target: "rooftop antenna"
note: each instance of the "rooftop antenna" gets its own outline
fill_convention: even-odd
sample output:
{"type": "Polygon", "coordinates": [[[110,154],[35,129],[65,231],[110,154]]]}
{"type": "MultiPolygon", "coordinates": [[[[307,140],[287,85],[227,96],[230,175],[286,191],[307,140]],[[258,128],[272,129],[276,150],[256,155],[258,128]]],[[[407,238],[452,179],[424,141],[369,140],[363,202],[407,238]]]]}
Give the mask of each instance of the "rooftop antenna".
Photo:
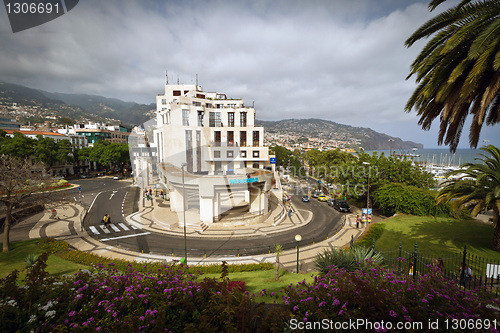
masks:
{"type": "Polygon", "coordinates": [[[196,74],[196,86],[198,86],[198,74],[196,74]]]}
{"type": "Polygon", "coordinates": [[[166,85],[168,85],[168,71],[165,72],[166,78],[166,85]]]}
{"type": "Polygon", "coordinates": [[[177,85],[179,85],[179,75],[177,75],[177,85]]]}

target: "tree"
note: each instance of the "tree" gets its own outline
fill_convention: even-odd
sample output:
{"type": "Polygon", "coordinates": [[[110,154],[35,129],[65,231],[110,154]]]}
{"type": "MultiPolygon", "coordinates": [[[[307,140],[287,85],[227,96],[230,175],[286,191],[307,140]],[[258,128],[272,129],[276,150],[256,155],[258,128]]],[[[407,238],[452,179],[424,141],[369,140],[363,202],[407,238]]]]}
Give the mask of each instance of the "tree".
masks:
{"type": "MultiPolygon", "coordinates": [[[[469,113],[473,115],[472,123],[469,134],[469,143],[471,147],[477,147],[480,133],[483,124],[491,125],[500,123],[500,2],[496,0],[462,0],[458,5],[438,15],[425,23],[406,40],[405,45],[409,47],[419,40],[434,35],[411,65],[411,71],[407,79],[416,74],[416,80],[419,84],[404,108],[408,113],[415,107],[420,118],[419,123],[424,130],[428,130],[435,119],[439,116],[440,124],[438,144],[446,143],[452,152],[456,150],[465,121],[469,113]]],[[[431,11],[446,0],[433,0],[428,4],[431,11]]]]}
{"type": "MultiPolygon", "coordinates": [[[[12,221],[12,215],[14,207],[26,202],[28,198],[33,198],[33,194],[44,189],[44,180],[43,175],[44,165],[38,163],[34,163],[29,159],[24,159],[3,155],[0,158],[0,200],[6,207],[3,237],[3,252],[8,252],[10,249],[9,234],[12,221]]],[[[33,201],[39,203],[43,198],[41,192],[33,201]]]]}
{"type": "Polygon", "coordinates": [[[461,166],[461,168],[450,173],[449,175],[460,175],[455,179],[451,178],[445,182],[436,199],[438,203],[445,202],[451,202],[453,210],[460,210],[464,208],[468,208],[472,210],[472,215],[475,216],[483,210],[493,209],[494,238],[494,242],[493,246],[495,250],[500,252],[500,225],[499,221],[500,201],[500,149],[492,145],[480,148],[491,156],[484,154],[480,154],[482,163],[467,163],[461,166]]]}
{"type": "Polygon", "coordinates": [[[278,281],[279,279],[279,268],[280,264],[279,259],[280,257],[283,253],[283,246],[280,244],[274,244],[274,251],[276,255],[275,268],[275,280],[278,281]]]}

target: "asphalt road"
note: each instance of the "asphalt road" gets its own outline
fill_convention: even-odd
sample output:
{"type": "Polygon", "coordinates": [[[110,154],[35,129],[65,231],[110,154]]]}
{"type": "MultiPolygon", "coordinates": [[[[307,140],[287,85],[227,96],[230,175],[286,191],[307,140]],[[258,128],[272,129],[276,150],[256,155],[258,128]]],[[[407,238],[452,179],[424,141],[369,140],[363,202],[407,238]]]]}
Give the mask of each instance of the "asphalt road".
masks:
{"type": "MultiPolygon", "coordinates": [[[[97,178],[81,180],[81,189],[82,203],[89,207],[89,212],[84,223],[90,236],[93,235],[92,226],[99,224],[105,213],[110,214],[112,222],[118,230],[109,229],[109,234],[105,234],[107,244],[139,252],[183,256],[184,252],[184,238],[151,232],[146,230],[134,229],[124,221],[126,216],[137,210],[137,202],[140,193],[138,188],[129,186],[131,182],[97,178]]],[[[303,203],[301,199],[303,194],[307,192],[307,185],[303,188],[296,188],[289,192],[292,196],[292,202],[298,210],[311,210],[314,214],[313,220],[305,226],[278,234],[250,237],[246,239],[229,238],[225,239],[187,238],[187,248],[188,256],[219,255],[235,256],[268,253],[276,243],[282,244],[285,249],[294,248],[296,244],[294,238],[297,233],[302,236],[301,246],[326,239],[342,220],[343,216],[323,202],[313,199],[308,203],[303,203]]],[[[78,190],[72,190],[69,194],[78,199],[78,190]]],[[[104,235],[99,235],[101,241],[104,235]]]]}

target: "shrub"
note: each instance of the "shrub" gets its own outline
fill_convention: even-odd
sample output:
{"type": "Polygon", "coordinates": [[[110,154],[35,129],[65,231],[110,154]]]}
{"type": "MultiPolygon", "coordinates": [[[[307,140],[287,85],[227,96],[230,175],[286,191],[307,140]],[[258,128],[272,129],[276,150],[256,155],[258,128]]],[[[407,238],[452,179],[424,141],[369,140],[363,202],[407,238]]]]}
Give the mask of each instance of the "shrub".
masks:
{"type": "Polygon", "coordinates": [[[53,239],[54,238],[47,238],[40,240],[38,243],[39,247],[45,251],[47,251],[54,254],[60,252],[58,251],[63,251],[68,249],[69,248],[69,244],[67,242],[53,239]]]}
{"type": "Polygon", "coordinates": [[[257,331],[255,324],[265,317],[268,327],[278,327],[282,329],[265,329],[272,332],[282,331],[284,316],[269,317],[254,306],[252,297],[237,287],[229,288],[228,281],[219,282],[214,279],[206,279],[201,282],[196,281],[194,276],[186,272],[185,267],[177,265],[164,265],[155,272],[137,272],[130,264],[125,272],[119,272],[113,264],[96,266],[89,270],[82,270],[73,275],[59,278],[48,278],[44,270],[48,252],[41,255],[26,277],[26,286],[18,287],[15,283],[16,272],[0,282],[0,330],[13,332],[92,331],[113,332],[117,331],[130,332],[151,331],[194,332],[245,332],[257,331]]]}
{"type": "Polygon", "coordinates": [[[364,270],[374,265],[380,265],[384,259],[380,253],[376,253],[370,248],[355,246],[349,250],[335,249],[334,248],[326,249],[321,253],[318,254],[314,260],[315,267],[322,273],[325,274],[329,272],[332,267],[342,268],[350,272],[360,269],[364,270]]]}
{"type": "MultiPolygon", "coordinates": [[[[313,322],[321,322],[327,317],[329,323],[339,323],[352,321],[357,323],[359,319],[363,319],[362,324],[385,322],[385,328],[377,331],[392,331],[388,327],[396,328],[397,323],[421,323],[425,326],[415,331],[431,331],[427,324],[431,321],[440,320],[440,331],[447,331],[443,325],[445,320],[463,319],[467,322],[489,318],[490,322],[500,315],[498,311],[499,301],[493,298],[492,294],[479,290],[470,292],[461,290],[455,282],[446,280],[435,272],[421,277],[416,281],[397,275],[392,271],[374,267],[365,271],[359,270],[348,272],[344,269],[334,268],[325,275],[315,277],[315,282],[309,285],[302,283],[288,287],[284,292],[283,300],[292,310],[291,329],[299,322],[302,328],[313,328],[313,322]]],[[[366,326],[349,327],[355,331],[375,331],[375,328],[370,329],[366,326]]],[[[323,331],[327,330],[314,330],[307,331],[323,331]]]]}
{"type": "Polygon", "coordinates": [[[374,205],[378,207],[389,211],[420,216],[430,215],[437,216],[451,216],[452,213],[450,204],[441,204],[437,205],[435,201],[436,193],[433,191],[399,183],[389,183],[389,184],[382,186],[373,193],[374,201],[374,205]]]}
{"type": "Polygon", "coordinates": [[[367,247],[371,247],[373,243],[374,239],[376,242],[381,236],[385,228],[385,223],[381,222],[376,222],[378,223],[373,223],[369,224],[368,230],[365,232],[355,244],[356,246],[367,247]]]}
{"type": "Polygon", "coordinates": [[[28,254],[25,258],[25,268],[27,268],[32,267],[35,263],[38,257],[38,255],[36,254],[28,254]]]}

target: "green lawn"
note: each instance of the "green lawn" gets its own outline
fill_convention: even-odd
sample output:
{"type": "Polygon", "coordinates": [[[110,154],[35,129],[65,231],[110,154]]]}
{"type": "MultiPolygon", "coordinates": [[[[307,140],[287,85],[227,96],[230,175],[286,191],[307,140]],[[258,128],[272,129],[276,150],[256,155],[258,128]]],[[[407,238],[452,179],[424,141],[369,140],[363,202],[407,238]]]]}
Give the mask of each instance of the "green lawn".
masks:
{"type": "Polygon", "coordinates": [[[494,229],[492,225],[472,220],[458,220],[451,218],[436,218],[428,216],[415,216],[399,215],[385,221],[385,228],[381,236],[375,243],[376,248],[381,251],[398,249],[401,240],[403,248],[412,250],[416,241],[418,246],[418,251],[423,254],[444,256],[457,253],[463,251],[466,244],[468,253],[490,259],[500,260],[500,253],[493,250],[493,233],[494,229]]]}
{"type": "MultiPolygon", "coordinates": [[[[25,258],[30,254],[35,254],[39,255],[44,252],[37,244],[39,240],[35,239],[33,240],[29,240],[11,243],[11,250],[6,253],[0,253],[0,278],[4,278],[15,269],[20,270],[19,281],[21,284],[25,277],[25,258]]],[[[52,275],[72,274],[77,272],[80,269],[85,269],[89,267],[82,265],[67,261],[54,255],[50,255],[47,261],[47,272],[52,275]]]]}
{"type": "MultiPolygon", "coordinates": [[[[281,290],[285,289],[290,284],[295,284],[304,280],[308,283],[313,282],[315,273],[297,274],[284,271],[280,269],[280,276],[279,281],[275,281],[275,270],[274,270],[229,273],[227,277],[231,280],[236,280],[245,281],[246,290],[251,294],[256,294],[256,301],[261,302],[272,303],[274,300],[277,303],[282,303],[282,300],[275,297],[270,296],[271,292],[277,293],[281,290]],[[267,296],[260,296],[260,293],[265,288],[267,292],[267,296]]],[[[214,273],[210,274],[205,274],[200,277],[218,278],[221,277],[219,273],[214,273]]]]}

